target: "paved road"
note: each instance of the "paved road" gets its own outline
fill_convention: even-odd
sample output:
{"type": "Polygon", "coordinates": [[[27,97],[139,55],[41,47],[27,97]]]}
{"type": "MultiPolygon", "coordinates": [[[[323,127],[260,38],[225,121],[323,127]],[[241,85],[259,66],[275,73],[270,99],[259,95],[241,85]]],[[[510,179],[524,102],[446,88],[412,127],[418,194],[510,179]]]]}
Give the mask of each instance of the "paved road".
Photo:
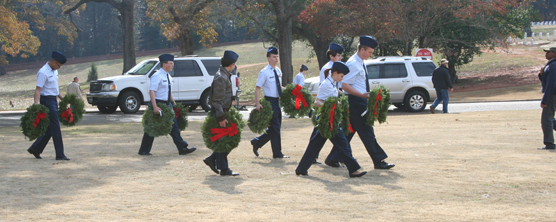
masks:
{"type": "MultiPolygon", "coordinates": [[[[540,100],[538,101],[527,101],[505,102],[464,103],[451,103],[449,106],[450,113],[472,112],[487,111],[518,110],[529,110],[540,109],[540,100]]],[[[118,111],[113,114],[102,114],[94,108],[93,109],[89,109],[87,114],[85,114],[83,120],[78,124],[89,125],[111,123],[120,123],[141,122],[144,108],[136,114],[125,114],[119,111],[118,111]]],[[[0,127],[9,126],[19,126],[21,117],[24,111],[11,111],[9,112],[0,112],[0,127]]],[[[389,115],[393,116],[398,115],[430,115],[428,108],[423,112],[419,113],[411,113],[395,109],[395,107],[391,105],[389,115]]],[[[195,110],[189,114],[188,120],[204,120],[206,113],[201,110],[195,110]]],[[[240,111],[246,120],[252,107],[248,107],[248,110],[244,111],[240,111]]],[[[437,113],[441,112],[441,106],[437,107],[437,113]]]]}

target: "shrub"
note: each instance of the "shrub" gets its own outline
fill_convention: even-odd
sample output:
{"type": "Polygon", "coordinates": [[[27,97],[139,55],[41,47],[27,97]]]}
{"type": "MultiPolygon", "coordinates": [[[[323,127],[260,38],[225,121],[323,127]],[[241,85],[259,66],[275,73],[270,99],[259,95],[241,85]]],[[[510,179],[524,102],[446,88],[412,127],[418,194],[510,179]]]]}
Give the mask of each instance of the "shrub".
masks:
{"type": "Polygon", "coordinates": [[[99,79],[98,78],[98,75],[97,68],[94,62],[91,65],[91,69],[89,71],[87,81],[88,82],[95,80],[99,79]]]}

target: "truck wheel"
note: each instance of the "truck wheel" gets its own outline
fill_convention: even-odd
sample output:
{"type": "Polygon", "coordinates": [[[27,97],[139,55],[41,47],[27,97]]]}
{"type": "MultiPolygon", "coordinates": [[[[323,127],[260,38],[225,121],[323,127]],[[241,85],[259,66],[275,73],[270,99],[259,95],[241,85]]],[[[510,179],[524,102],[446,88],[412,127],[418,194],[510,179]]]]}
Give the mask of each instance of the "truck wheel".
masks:
{"type": "Polygon", "coordinates": [[[209,104],[209,90],[205,91],[202,95],[200,99],[201,107],[206,111],[204,112],[208,112],[211,108],[211,106],[209,104]]]}
{"type": "Polygon", "coordinates": [[[111,114],[115,112],[118,106],[97,106],[98,110],[102,113],[105,114],[111,114]]]}
{"type": "Polygon", "coordinates": [[[418,91],[410,91],[406,96],[404,102],[404,106],[406,107],[409,112],[422,112],[424,109],[426,105],[427,101],[425,96],[422,92],[418,91]]]}
{"type": "Polygon", "coordinates": [[[124,93],[123,93],[121,97],[119,99],[119,106],[121,111],[127,114],[132,113],[136,113],[139,109],[141,104],[139,95],[136,93],[132,91],[128,91],[124,93]]]}

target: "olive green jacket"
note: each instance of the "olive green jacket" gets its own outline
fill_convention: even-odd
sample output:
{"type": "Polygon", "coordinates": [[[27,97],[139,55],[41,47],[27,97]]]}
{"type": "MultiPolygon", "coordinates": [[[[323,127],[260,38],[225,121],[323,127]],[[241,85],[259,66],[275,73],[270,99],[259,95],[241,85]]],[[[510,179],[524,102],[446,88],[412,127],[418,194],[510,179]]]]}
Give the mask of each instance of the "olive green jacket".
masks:
{"type": "Polygon", "coordinates": [[[211,86],[211,91],[209,99],[209,103],[216,111],[215,116],[220,121],[224,120],[224,115],[229,109],[232,105],[232,97],[233,99],[232,87],[230,78],[232,74],[223,67],[221,65],[215,76],[211,86]]]}

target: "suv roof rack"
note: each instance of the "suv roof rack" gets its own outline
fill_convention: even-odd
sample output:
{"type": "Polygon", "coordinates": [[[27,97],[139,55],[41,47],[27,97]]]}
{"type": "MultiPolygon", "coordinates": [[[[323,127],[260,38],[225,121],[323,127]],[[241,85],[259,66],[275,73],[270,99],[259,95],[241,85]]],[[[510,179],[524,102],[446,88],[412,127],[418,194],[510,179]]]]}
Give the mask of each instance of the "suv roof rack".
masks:
{"type": "Polygon", "coordinates": [[[429,60],[423,57],[407,56],[381,56],[379,57],[373,58],[373,60],[375,59],[381,61],[387,61],[404,60],[429,60]]]}
{"type": "Polygon", "coordinates": [[[186,56],[181,56],[184,57],[198,57],[198,55],[184,55],[186,56]]]}

